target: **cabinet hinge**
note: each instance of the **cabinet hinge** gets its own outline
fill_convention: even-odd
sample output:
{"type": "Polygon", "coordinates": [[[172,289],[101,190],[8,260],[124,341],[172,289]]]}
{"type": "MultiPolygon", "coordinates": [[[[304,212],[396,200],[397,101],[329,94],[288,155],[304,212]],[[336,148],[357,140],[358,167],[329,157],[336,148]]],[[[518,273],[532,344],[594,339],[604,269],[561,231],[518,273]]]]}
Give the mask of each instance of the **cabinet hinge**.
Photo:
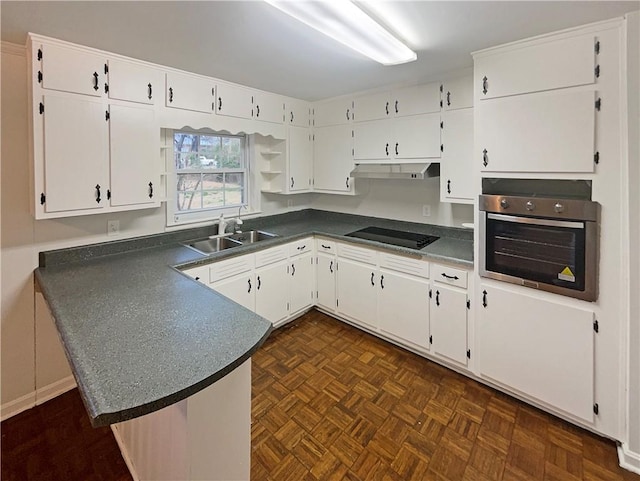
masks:
{"type": "Polygon", "coordinates": [[[431,334],[429,337],[429,343],[432,344],[433,342],[433,338],[431,334]]]}
{"type": "Polygon", "coordinates": [[[43,79],[43,75],[41,71],[38,71],[37,78],[38,83],[42,83],[43,79]]]}
{"type": "Polygon", "coordinates": [[[596,41],[594,46],[594,50],[597,56],[600,52],[600,41],[596,41]]]}
{"type": "Polygon", "coordinates": [[[430,299],[431,297],[432,299],[432,290],[430,289],[428,294],[430,299]]]}
{"type": "Polygon", "coordinates": [[[40,198],[40,204],[43,205],[45,204],[46,200],[46,195],[43,193],[41,193],[40,198]]]}
{"type": "Polygon", "coordinates": [[[339,305],[339,299],[336,299],[336,307],[340,306],[339,305]]]}
{"type": "Polygon", "coordinates": [[[441,121],[440,126],[441,129],[445,128],[444,127],[444,123],[445,122],[441,121]]]}
{"type": "Polygon", "coordinates": [[[594,162],[596,165],[599,164],[600,159],[600,155],[598,150],[594,155],[594,162]]]}
{"type": "Polygon", "coordinates": [[[109,121],[110,118],[110,114],[108,110],[106,111],[105,112],[105,120],[108,121],[109,121]]]}
{"type": "Polygon", "coordinates": [[[595,403],[593,406],[593,411],[595,415],[598,415],[599,413],[599,407],[598,403],[595,403]]]}
{"type": "Polygon", "coordinates": [[[441,84],[439,89],[442,94],[443,91],[443,84],[441,84]]]}
{"type": "Polygon", "coordinates": [[[471,357],[471,351],[469,350],[467,350],[466,355],[469,360],[471,357]]]}
{"type": "Polygon", "coordinates": [[[104,89],[105,93],[108,93],[109,91],[109,86],[106,82],[104,85],[104,89]]]}
{"type": "Polygon", "coordinates": [[[37,54],[37,59],[38,61],[42,60],[43,56],[43,54],[42,49],[38,49],[37,54]]]}
{"type": "Polygon", "coordinates": [[[443,102],[444,101],[440,100],[440,108],[444,107],[443,106],[443,102]]]}
{"type": "Polygon", "coordinates": [[[319,296],[319,291],[316,291],[316,300],[319,296]]]}
{"type": "Polygon", "coordinates": [[[354,138],[354,130],[352,130],[352,138],[354,138]]]}
{"type": "Polygon", "coordinates": [[[599,78],[600,74],[600,65],[596,65],[595,69],[594,70],[595,78],[599,78]]]}
{"type": "Polygon", "coordinates": [[[440,147],[441,152],[443,152],[444,151],[444,147],[442,143],[440,147]]]}
{"type": "Polygon", "coordinates": [[[108,64],[104,64],[104,72],[106,76],[109,72],[109,69],[108,64]]]}
{"type": "Polygon", "coordinates": [[[599,331],[599,323],[597,319],[593,321],[593,329],[597,334],[599,331]]]}
{"type": "Polygon", "coordinates": [[[287,311],[291,310],[290,309],[290,305],[288,301],[287,303],[287,311]]]}
{"type": "Polygon", "coordinates": [[[595,107],[597,111],[600,111],[601,109],[601,98],[598,98],[595,103],[595,107]]]}
{"type": "Polygon", "coordinates": [[[109,188],[107,191],[107,199],[110,200],[111,198],[111,192],[109,188]]]}
{"type": "Polygon", "coordinates": [[[467,309],[470,309],[471,308],[471,304],[469,299],[468,301],[467,299],[466,304],[467,309]]]}
{"type": "Polygon", "coordinates": [[[354,156],[354,150],[352,147],[352,156],[354,156]]]}
{"type": "Polygon", "coordinates": [[[39,104],[39,113],[42,114],[44,113],[44,105],[41,101],[39,104]]]}

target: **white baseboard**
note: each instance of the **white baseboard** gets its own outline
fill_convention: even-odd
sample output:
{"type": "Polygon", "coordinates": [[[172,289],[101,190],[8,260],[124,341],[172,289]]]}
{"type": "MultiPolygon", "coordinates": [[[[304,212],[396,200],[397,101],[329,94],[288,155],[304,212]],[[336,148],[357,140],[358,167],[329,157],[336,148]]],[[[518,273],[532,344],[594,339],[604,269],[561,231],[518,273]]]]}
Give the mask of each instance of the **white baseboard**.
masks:
{"type": "Polygon", "coordinates": [[[0,406],[0,420],[2,421],[29,409],[35,406],[36,400],[36,395],[35,391],[18,398],[12,401],[5,403],[0,406]]]}
{"type": "Polygon", "coordinates": [[[625,443],[620,443],[617,448],[618,452],[619,463],[621,467],[627,470],[635,473],[640,474],[640,453],[630,451],[625,443]]]}
{"type": "Polygon", "coordinates": [[[124,460],[134,481],[140,481],[140,479],[136,472],[135,468],[124,443],[122,439],[118,430],[117,425],[113,424],[110,426],[116,441],[119,447],[124,460]]]}
{"type": "Polygon", "coordinates": [[[47,401],[76,387],[76,383],[73,376],[68,376],[68,377],[38,389],[35,394],[36,399],[35,404],[38,405],[45,403],[47,401]]]}

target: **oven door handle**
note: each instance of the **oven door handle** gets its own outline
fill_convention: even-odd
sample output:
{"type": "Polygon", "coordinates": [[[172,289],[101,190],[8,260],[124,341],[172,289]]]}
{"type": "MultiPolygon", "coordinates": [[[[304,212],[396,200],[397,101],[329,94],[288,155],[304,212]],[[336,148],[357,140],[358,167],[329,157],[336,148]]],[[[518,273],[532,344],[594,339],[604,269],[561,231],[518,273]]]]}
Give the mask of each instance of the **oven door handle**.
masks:
{"type": "Polygon", "coordinates": [[[564,221],[558,221],[554,220],[537,218],[516,216],[509,215],[488,213],[487,218],[489,219],[510,222],[525,224],[539,225],[555,227],[559,227],[583,229],[585,228],[584,222],[564,221]]]}

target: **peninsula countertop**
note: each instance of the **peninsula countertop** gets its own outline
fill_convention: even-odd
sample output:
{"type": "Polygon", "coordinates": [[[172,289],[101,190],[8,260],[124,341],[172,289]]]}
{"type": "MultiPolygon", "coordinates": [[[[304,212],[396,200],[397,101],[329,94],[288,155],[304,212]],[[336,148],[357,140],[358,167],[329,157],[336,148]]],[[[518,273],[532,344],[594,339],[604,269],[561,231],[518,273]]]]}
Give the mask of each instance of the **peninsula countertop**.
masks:
{"type": "Polygon", "coordinates": [[[221,258],[247,253],[309,235],[323,235],[351,242],[376,246],[397,252],[468,266],[472,265],[472,233],[462,230],[320,211],[306,210],[246,220],[245,229],[264,229],[279,235],[274,239],[205,256],[179,244],[185,240],[212,235],[212,227],[194,229],[41,253],[36,279],[50,308],[92,424],[98,426],[120,422],[153,412],[188,397],[216,382],[252,356],[273,329],[270,322],[181,273],[175,266],[184,267],[213,262],[221,258]],[[343,237],[346,233],[369,225],[410,230],[441,236],[439,240],[421,250],[381,245],[375,242],[343,237]]]}

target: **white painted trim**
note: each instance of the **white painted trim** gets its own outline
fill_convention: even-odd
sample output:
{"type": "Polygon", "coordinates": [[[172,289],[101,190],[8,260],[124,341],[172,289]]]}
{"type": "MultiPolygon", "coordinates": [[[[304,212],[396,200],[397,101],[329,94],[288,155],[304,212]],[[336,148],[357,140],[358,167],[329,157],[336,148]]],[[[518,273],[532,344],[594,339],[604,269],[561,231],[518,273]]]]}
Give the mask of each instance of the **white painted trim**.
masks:
{"type": "Polygon", "coordinates": [[[35,390],[27,394],[16,399],[1,405],[0,408],[0,420],[3,421],[9,418],[35,406],[36,396],[35,390]]]}
{"type": "Polygon", "coordinates": [[[640,453],[636,453],[628,450],[626,443],[620,443],[617,448],[618,453],[619,465],[623,468],[627,470],[635,473],[640,474],[640,453]]]}
{"type": "Polygon", "coordinates": [[[36,390],[35,397],[35,404],[40,405],[51,399],[52,399],[76,387],[76,383],[73,376],[69,376],[67,377],[36,390]]]}
{"type": "Polygon", "coordinates": [[[110,427],[114,435],[114,437],[119,447],[120,451],[132,477],[134,481],[140,481],[140,478],[137,473],[127,450],[124,442],[121,437],[116,425],[112,424],[110,427]]]}

